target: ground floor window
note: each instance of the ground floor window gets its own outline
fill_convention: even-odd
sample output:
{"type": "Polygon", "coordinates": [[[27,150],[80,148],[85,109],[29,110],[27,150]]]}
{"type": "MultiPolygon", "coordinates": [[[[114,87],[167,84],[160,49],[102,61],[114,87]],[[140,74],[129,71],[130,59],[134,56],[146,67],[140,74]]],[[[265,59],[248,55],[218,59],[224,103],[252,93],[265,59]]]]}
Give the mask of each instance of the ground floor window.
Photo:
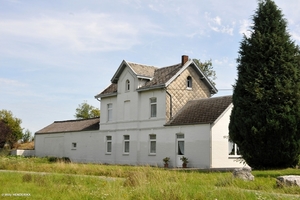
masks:
{"type": "Polygon", "coordinates": [[[127,135],[122,136],[124,137],[123,144],[124,149],[124,153],[128,154],[130,150],[130,137],[131,136],[127,135]]]}
{"type": "Polygon", "coordinates": [[[106,153],[110,154],[112,151],[112,136],[106,136],[106,153]]]}
{"type": "Polygon", "coordinates": [[[228,144],[228,149],[229,155],[233,156],[237,156],[240,155],[239,149],[237,145],[231,141],[229,139],[228,144]]]}
{"type": "Polygon", "coordinates": [[[184,134],[177,134],[177,155],[184,155],[184,148],[185,150],[184,146],[185,148],[184,141],[184,134]]]}
{"type": "Polygon", "coordinates": [[[71,146],[72,150],[76,150],[77,146],[77,144],[78,143],[74,142],[72,144],[72,148],[71,146]]]}
{"type": "Polygon", "coordinates": [[[149,152],[151,155],[155,155],[156,153],[156,135],[154,134],[150,134],[149,137],[149,152]]]}

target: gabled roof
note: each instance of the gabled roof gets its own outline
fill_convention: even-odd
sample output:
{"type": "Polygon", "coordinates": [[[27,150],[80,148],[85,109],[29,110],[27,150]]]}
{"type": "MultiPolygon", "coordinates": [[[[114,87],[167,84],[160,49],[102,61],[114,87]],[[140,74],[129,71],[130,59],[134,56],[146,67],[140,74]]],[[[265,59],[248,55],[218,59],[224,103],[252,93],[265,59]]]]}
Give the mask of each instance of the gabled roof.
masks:
{"type": "Polygon", "coordinates": [[[224,96],[220,97],[208,98],[203,99],[195,100],[188,101],[186,105],[175,115],[173,119],[169,121],[166,125],[177,126],[175,125],[180,125],[203,124],[211,124],[215,122],[224,112],[231,104],[232,102],[232,96],[224,96]]]}
{"type": "Polygon", "coordinates": [[[123,60],[121,64],[111,80],[111,85],[109,86],[99,94],[96,95],[95,98],[113,96],[117,95],[117,85],[119,78],[126,67],[129,67],[132,71],[138,78],[142,78],[148,80],[145,85],[137,89],[137,91],[141,91],[158,88],[163,88],[167,86],[183,72],[189,66],[193,67],[201,79],[210,90],[211,94],[217,93],[217,89],[215,87],[204,74],[191,59],[183,64],[181,63],[161,68],[159,68],[152,66],[134,63],[123,60]]]}
{"type": "Polygon", "coordinates": [[[165,83],[173,77],[182,67],[181,63],[179,64],[178,64],[166,67],[160,68],[155,70],[154,74],[153,79],[145,84],[145,85],[138,89],[138,90],[142,90],[146,88],[150,88],[156,86],[165,86],[165,83]]]}
{"type": "Polygon", "coordinates": [[[60,121],[56,121],[48,126],[36,132],[36,134],[43,134],[54,133],[73,132],[82,131],[99,130],[99,128],[100,118],[98,117],[96,118],[86,119],[74,120],[60,121]]]}
{"type": "Polygon", "coordinates": [[[157,67],[146,65],[129,62],[123,60],[118,69],[111,80],[112,83],[117,83],[119,78],[123,71],[126,67],[129,67],[136,76],[140,78],[152,79],[153,75],[154,77],[154,72],[157,68],[157,67]]]}

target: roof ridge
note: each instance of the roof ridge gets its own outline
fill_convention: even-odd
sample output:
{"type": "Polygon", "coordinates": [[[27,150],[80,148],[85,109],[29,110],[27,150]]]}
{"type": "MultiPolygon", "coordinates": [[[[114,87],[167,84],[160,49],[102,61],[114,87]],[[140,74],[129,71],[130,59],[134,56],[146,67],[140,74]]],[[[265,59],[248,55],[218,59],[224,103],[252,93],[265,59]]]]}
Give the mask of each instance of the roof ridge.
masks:
{"type": "Polygon", "coordinates": [[[131,64],[129,63],[134,64],[150,67],[157,68],[159,68],[159,67],[152,65],[143,64],[135,62],[131,62],[131,61],[124,60],[126,63],[131,64]]]}
{"type": "Polygon", "coordinates": [[[99,118],[100,120],[100,117],[93,117],[95,118],[82,119],[78,119],[66,120],[58,121],[54,121],[54,123],[58,123],[71,122],[80,121],[84,121],[98,119],[99,118]]]}

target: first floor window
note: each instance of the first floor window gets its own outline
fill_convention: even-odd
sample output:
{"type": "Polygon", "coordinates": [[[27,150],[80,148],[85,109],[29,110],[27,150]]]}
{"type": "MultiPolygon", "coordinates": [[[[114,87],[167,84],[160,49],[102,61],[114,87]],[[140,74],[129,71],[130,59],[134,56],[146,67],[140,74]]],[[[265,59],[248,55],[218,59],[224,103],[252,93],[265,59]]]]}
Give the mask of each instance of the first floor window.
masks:
{"type": "Polygon", "coordinates": [[[240,155],[239,149],[237,145],[231,141],[228,141],[228,147],[229,155],[234,156],[236,156],[240,155]]]}
{"type": "Polygon", "coordinates": [[[151,98],[150,101],[150,108],[151,112],[150,117],[156,117],[157,115],[157,99],[155,98],[151,98]]]}
{"type": "Polygon", "coordinates": [[[112,136],[106,136],[106,153],[111,153],[112,151],[112,136]]]}
{"type": "Polygon", "coordinates": [[[151,134],[150,136],[149,134],[149,150],[150,154],[156,154],[156,135],[155,134],[151,134]]]}
{"type": "Polygon", "coordinates": [[[124,135],[124,153],[129,153],[130,147],[130,136],[128,135],[124,135]]]}

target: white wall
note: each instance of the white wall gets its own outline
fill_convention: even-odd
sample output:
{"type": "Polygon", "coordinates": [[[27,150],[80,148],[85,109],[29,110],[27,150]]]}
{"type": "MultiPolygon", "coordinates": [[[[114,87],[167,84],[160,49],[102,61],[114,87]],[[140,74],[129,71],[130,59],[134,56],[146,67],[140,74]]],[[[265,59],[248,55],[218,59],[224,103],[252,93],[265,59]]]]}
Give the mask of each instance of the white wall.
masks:
{"type": "Polygon", "coordinates": [[[228,143],[229,133],[228,126],[229,126],[231,110],[232,110],[232,106],[231,104],[228,108],[212,127],[212,154],[212,160],[211,167],[214,168],[230,168],[243,167],[244,165],[245,164],[239,162],[239,156],[233,156],[229,155],[228,143]]]}

